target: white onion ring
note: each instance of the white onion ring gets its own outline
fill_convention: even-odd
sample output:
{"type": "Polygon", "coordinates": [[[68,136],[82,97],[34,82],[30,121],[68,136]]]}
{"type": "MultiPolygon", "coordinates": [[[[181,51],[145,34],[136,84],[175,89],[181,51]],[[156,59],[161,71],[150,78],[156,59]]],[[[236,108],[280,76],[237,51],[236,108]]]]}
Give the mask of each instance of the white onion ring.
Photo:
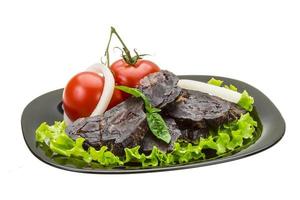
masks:
{"type": "Polygon", "coordinates": [[[86,71],[89,71],[97,73],[102,73],[104,77],[104,86],[102,94],[97,105],[94,110],[90,116],[94,116],[103,114],[107,108],[110,102],[114,91],[115,83],[114,77],[112,73],[108,67],[103,64],[97,63],[93,65],[89,67],[88,67],[86,71]]]}
{"type": "Polygon", "coordinates": [[[187,89],[199,91],[210,94],[216,96],[217,96],[223,99],[234,103],[238,103],[240,99],[242,94],[238,92],[234,91],[231,90],[226,88],[220,87],[206,83],[198,81],[192,80],[180,79],[182,80],[179,80],[177,85],[182,88],[187,89]]]}
{"type": "MultiPolygon", "coordinates": [[[[93,65],[92,65],[85,70],[87,71],[94,72],[100,75],[103,75],[104,77],[104,87],[100,98],[95,108],[91,114],[90,116],[100,115],[104,113],[108,106],[111,100],[114,90],[115,82],[114,77],[109,68],[103,64],[97,63],[93,65]]],[[[74,122],[67,116],[66,112],[65,111],[63,116],[64,118],[64,122],[68,125],[74,122]]]]}

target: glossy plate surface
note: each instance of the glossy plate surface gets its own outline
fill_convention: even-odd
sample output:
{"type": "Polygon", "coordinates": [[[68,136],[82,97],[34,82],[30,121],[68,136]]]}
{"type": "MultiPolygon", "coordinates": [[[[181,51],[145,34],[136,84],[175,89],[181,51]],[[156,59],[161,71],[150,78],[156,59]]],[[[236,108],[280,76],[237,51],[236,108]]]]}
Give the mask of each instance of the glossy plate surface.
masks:
{"type": "Polygon", "coordinates": [[[48,164],[62,169],[79,172],[94,173],[133,173],[150,172],[170,170],[181,169],[204,166],[209,165],[226,162],[246,157],[262,151],[277,143],[283,136],[285,131],[285,123],[283,118],[278,110],[275,106],[262,92],[248,84],[237,80],[223,77],[200,75],[185,75],[183,76],[178,76],[183,79],[188,79],[206,82],[212,77],[219,79],[224,80],[225,84],[234,84],[240,91],[247,90],[250,95],[254,97],[255,101],[255,109],[254,118],[260,121],[261,136],[256,142],[247,148],[240,151],[232,155],[212,160],[200,161],[184,164],[165,167],[139,168],[135,167],[129,168],[119,168],[115,169],[103,168],[87,168],[75,159],[71,160],[63,157],[50,157],[47,149],[39,147],[36,143],[35,138],[35,129],[43,122],[47,122],[48,124],[52,124],[56,121],[61,121],[63,118],[60,108],[60,104],[62,95],[62,89],[56,90],[45,94],[35,99],[27,105],[23,112],[21,121],[23,134],[25,141],[28,147],[33,154],[42,161],[48,164]],[[256,116],[259,116],[259,119],[256,116]]]}

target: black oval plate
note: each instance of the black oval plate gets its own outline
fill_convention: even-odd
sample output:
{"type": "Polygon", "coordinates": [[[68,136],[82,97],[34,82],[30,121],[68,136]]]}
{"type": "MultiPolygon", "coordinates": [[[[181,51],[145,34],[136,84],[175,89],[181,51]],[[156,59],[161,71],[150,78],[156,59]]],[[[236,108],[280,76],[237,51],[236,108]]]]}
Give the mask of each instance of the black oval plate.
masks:
{"type": "Polygon", "coordinates": [[[56,121],[61,121],[63,117],[59,109],[62,95],[62,89],[56,90],[45,94],[35,99],[27,105],[23,112],[21,121],[23,134],[26,143],[31,152],[42,161],[53,166],[63,169],[77,172],[96,173],[133,173],[150,172],[172,170],[189,168],[209,165],[226,162],[246,157],[262,151],[277,143],[283,136],[285,131],[285,123],[280,113],[273,103],[261,92],[257,89],[246,83],[233,79],[222,77],[202,75],[185,75],[179,77],[183,79],[188,79],[206,82],[212,77],[213,77],[223,80],[227,84],[232,84],[236,86],[241,90],[247,90],[255,100],[255,109],[263,128],[260,138],[254,144],[239,152],[229,156],[211,160],[201,161],[184,164],[165,167],[140,168],[136,167],[130,168],[119,168],[115,169],[103,168],[91,168],[80,167],[81,164],[75,160],[69,160],[63,157],[50,157],[46,149],[37,145],[35,139],[35,129],[43,122],[47,122],[48,124],[52,124],[56,121]]]}

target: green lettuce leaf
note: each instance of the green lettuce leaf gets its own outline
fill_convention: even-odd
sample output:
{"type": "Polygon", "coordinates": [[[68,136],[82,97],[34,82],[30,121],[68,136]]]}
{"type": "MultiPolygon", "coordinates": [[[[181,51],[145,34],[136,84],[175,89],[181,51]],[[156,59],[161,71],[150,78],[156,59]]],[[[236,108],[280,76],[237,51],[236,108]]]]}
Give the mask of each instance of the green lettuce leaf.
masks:
{"type": "Polygon", "coordinates": [[[52,139],[56,139],[55,138],[63,133],[64,133],[65,127],[66,129],[66,124],[63,122],[55,122],[54,125],[50,126],[48,126],[46,122],[45,122],[41,124],[36,131],[36,141],[40,142],[44,142],[47,138],[48,140],[52,139]]]}
{"type": "Polygon", "coordinates": [[[124,164],[120,159],[120,158],[112,153],[113,152],[108,151],[108,149],[106,146],[102,146],[99,151],[96,150],[92,147],[90,147],[88,151],[92,158],[92,160],[96,161],[102,165],[105,166],[121,166],[124,164]]]}
{"type": "Polygon", "coordinates": [[[244,91],[243,92],[241,98],[238,103],[238,105],[239,105],[243,108],[248,111],[252,111],[254,102],[254,98],[250,96],[246,90],[244,91]]]}
{"type": "Polygon", "coordinates": [[[224,81],[220,80],[213,78],[212,78],[208,81],[208,85],[209,84],[221,87],[223,83],[223,82],[224,81]]]}
{"type": "Polygon", "coordinates": [[[145,159],[145,155],[139,153],[140,146],[136,146],[136,147],[131,148],[127,148],[123,149],[125,150],[125,161],[124,161],[125,163],[134,162],[140,162],[144,160],[145,159]]]}

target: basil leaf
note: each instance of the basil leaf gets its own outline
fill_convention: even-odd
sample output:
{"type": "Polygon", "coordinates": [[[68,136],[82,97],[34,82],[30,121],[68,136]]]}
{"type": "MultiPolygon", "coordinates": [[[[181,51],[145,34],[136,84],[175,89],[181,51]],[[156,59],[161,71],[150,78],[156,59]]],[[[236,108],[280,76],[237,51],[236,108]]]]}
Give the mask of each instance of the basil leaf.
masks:
{"type": "Polygon", "coordinates": [[[160,114],[156,113],[146,113],[148,125],[151,131],[157,138],[162,140],[167,143],[170,143],[171,139],[171,137],[167,126],[160,114]]]}
{"type": "Polygon", "coordinates": [[[141,97],[141,96],[143,93],[139,91],[139,90],[135,88],[131,88],[126,86],[115,86],[116,89],[123,91],[132,95],[136,97],[141,97]]]}
{"type": "Polygon", "coordinates": [[[169,143],[171,139],[171,137],[167,126],[164,120],[158,112],[162,111],[161,110],[152,106],[150,102],[146,96],[139,90],[135,88],[131,88],[126,86],[115,86],[115,88],[127,93],[128,93],[136,97],[139,97],[143,99],[145,106],[147,119],[148,125],[151,131],[158,139],[162,140],[167,143],[169,143]]]}
{"type": "Polygon", "coordinates": [[[153,108],[154,109],[157,109],[152,107],[150,102],[146,96],[139,90],[135,88],[131,88],[126,86],[115,86],[115,88],[122,91],[130,94],[136,97],[139,97],[143,99],[145,106],[145,108],[147,112],[151,112],[153,108]]]}
{"type": "Polygon", "coordinates": [[[153,107],[149,110],[147,111],[150,113],[157,113],[161,111],[162,110],[154,107],[153,107]]]}

